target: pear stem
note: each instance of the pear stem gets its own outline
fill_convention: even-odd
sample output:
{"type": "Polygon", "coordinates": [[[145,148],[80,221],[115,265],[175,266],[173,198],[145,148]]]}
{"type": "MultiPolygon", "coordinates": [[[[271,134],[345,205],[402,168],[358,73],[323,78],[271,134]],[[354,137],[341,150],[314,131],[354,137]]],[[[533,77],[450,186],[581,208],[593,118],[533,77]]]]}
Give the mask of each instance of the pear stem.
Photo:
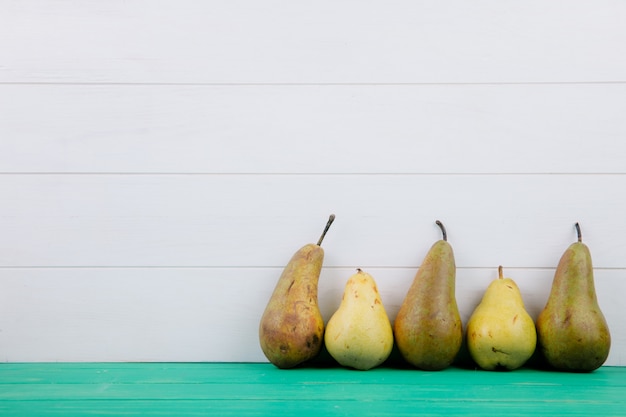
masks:
{"type": "Polygon", "coordinates": [[[321,246],[321,244],[325,236],[331,225],[335,219],[335,215],[333,214],[332,213],[329,217],[329,218],[324,230],[317,243],[318,246],[321,246]]]}
{"type": "Polygon", "coordinates": [[[447,241],[447,233],[445,228],[441,221],[437,220],[436,219],[436,223],[440,228],[442,232],[444,242],[445,241],[447,241]]]}
{"type": "Polygon", "coordinates": [[[578,242],[582,242],[582,235],[580,226],[578,222],[577,223],[576,221],[575,226],[577,233],[578,242]]]}
{"type": "Polygon", "coordinates": [[[503,267],[500,265],[498,268],[499,279],[503,279],[503,267]]]}

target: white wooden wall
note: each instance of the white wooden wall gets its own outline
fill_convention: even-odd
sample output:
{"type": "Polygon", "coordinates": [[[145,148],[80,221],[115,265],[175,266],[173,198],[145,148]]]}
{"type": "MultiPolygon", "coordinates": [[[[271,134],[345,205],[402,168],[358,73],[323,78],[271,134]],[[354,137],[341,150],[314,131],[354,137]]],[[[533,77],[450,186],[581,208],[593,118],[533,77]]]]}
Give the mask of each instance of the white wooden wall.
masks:
{"type": "Polygon", "coordinates": [[[593,255],[598,296],[614,340],[607,364],[626,366],[626,193],[626,3],[616,0],[521,1],[272,1],[130,0],[96,1],[0,0],[0,361],[264,361],[257,337],[258,321],[280,272],[294,251],[306,243],[316,241],[330,212],[338,216],[324,243],[326,258],[320,282],[320,305],[327,320],[337,306],[347,277],[359,266],[376,277],[389,315],[393,319],[424,255],[440,234],[434,220],[444,221],[457,258],[457,299],[465,322],[501,263],[520,286],[528,309],[535,318],[547,300],[554,271],[562,252],[576,239],[574,224],[578,220],[593,255]]]}

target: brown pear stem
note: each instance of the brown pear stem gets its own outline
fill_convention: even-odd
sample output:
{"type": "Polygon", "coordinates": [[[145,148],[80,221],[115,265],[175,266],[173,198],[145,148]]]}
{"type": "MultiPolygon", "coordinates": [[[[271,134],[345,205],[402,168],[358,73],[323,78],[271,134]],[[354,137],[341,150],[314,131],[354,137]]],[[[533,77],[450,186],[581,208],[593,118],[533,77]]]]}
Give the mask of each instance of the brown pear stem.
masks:
{"type": "Polygon", "coordinates": [[[503,267],[500,265],[498,268],[499,279],[503,279],[503,267]]]}
{"type": "Polygon", "coordinates": [[[329,218],[324,230],[317,243],[318,246],[321,246],[321,244],[325,236],[331,225],[335,219],[335,215],[333,214],[332,213],[329,217],[329,218]]]}
{"type": "Polygon", "coordinates": [[[442,232],[444,242],[445,241],[447,241],[447,233],[445,228],[441,221],[437,220],[436,219],[436,223],[440,228],[442,232]]]}
{"type": "Polygon", "coordinates": [[[577,233],[578,242],[582,242],[582,235],[579,223],[577,222],[576,221],[575,226],[577,233]]]}

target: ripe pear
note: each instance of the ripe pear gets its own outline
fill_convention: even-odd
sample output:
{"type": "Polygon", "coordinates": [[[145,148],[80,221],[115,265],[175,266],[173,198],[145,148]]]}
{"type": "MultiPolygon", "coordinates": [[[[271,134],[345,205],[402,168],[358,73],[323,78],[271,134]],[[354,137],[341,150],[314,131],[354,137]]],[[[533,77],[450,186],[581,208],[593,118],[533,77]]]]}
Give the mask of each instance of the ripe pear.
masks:
{"type": "Polygon", "coordinates": [[[472,359],[484,370],[514,370],[525,364],[535,351],[537,338],[534,321],[526,311],[519,288],[512,279],[503,277],[502,266],[498,267],[499,277],[490,283],[481,301],[472,314],[468,322],[467,331],[467,346],[472,359]]]}
{"type": "Polygon", "coordinates": [[[269,361],[279,368],[291,368],[316,356],[319,352],[323,341],[324,323],[318,304],[318,283],[324,257],[324,252],[321,246],[323,238],[334,220],[335,216],[331,215],[317,244],[307,244],[297,251],[292,257],[284,269],[269,300],[260,322],[259,329],[259,337],[262,350],[269,361]]]}
{"type": "Polygon", "coordinates": [[[446,230],[440,221],[435,222],[442,229],[443,239],[433,244],[419,268],[400,308],[394,323],[394,333],[397,347],[404,359],[411,364],[424,370],[440,370],[446,368],[453,362],[461,347],[463,334],[460,316],[455,296],[455,283],[456,269],[453,251],[447,240],[446,230]]]}
{"type": "Polygon", "coordinates": [[[384,307],[374,279],[370,274],[357,269],[357,273],[351,276],[347,281],[340,306],[327,323],[325,335],[325,346],[331,356],[341,365],[361,370],[368,370],[382,364],[390,355],[393,345],[393,334],[391,324],[384,307]]]}
{"type": "Polygon", "coordinates": [[[600,367],[608,357],[611,341],[608,325],[598,303],[594,285],[593,268],[589,248],[583,243],[579,223],[575,224],[579,241],[572,243],[563,254],[556,269],[550,294],[546,304],[537,319],[538,342],[541,352],[548,363],[558,370],[580,372],[590,372],[600,367]]]}

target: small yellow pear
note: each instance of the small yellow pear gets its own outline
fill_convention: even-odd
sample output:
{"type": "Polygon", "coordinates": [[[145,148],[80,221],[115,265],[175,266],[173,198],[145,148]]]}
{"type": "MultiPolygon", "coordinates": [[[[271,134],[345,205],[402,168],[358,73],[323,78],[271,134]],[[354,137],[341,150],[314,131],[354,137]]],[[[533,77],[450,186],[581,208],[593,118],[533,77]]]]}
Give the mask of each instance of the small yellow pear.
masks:
{"type": "Polygon", "coordinates": [[[537,339],[536,329],[532,319],[525,309],[519,288],[511,278],[503,278],[502,266],[499,266],[499,278],[490,283],[480,303],[474,311],[468,322],[467,331],[467,345],[471,356],[480,367],[486,370],[514,370],[525,364],[535,351],[537,339]]]}
{"type": "Polygon", "coordinates": [[[352,275],[347,281],[340,306],[327,323],[324,341],[329,354],[341,365],[361,370],[367,370],[380,365],[389,357],[393,346],[393,334],[391,324],[382,302],[376,283],[371,275],[358,269],[356,274],[352,275]]]}

